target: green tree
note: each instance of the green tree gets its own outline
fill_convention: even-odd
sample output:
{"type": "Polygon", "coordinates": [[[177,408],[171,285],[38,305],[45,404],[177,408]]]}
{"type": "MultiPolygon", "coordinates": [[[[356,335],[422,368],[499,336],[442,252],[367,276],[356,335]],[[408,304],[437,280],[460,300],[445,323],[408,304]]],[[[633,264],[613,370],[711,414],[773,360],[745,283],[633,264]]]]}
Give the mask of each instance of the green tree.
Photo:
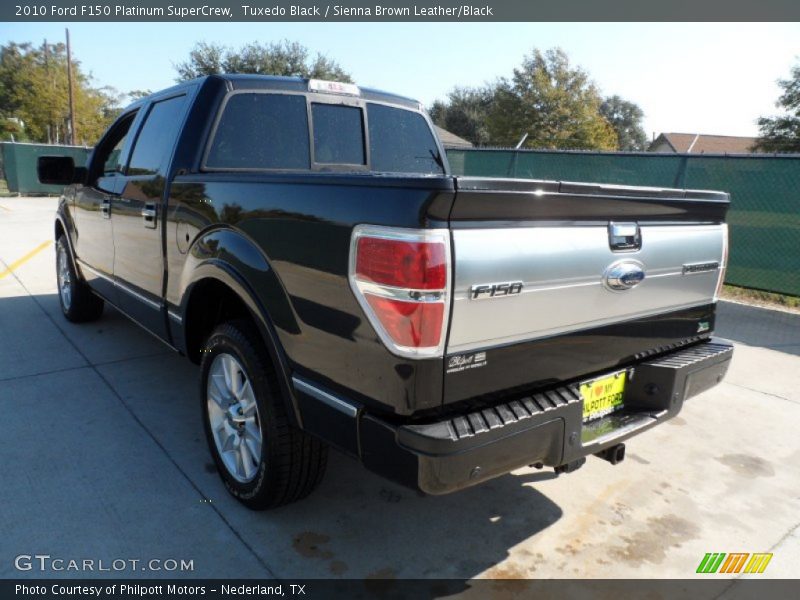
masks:
{"type": "Polygon", "coordinates": [[[647,136],[642,126],[642,121],[644,114],[641,108],[636,104],[626,100],[616,94],[605,99],[600,106],[600,113],[612,127],[617,135],[618,143],[618,149],[624,151],[642,151],[646,149],[647,143],[647,136]]]}
{"type": "MultiPolygon", "coordinates": [[[[68,123],[69,107],[66,52],[64,44],[46,44],[36,47],[29,43],[17,44],[12,42],[0,47],[0,115],[20,121],[24,124],[25,136],[32,141],[53,143],[68,140],[68,123]]],[[[73,85],[77,136],[76,143],[93,145],[117,113],[118,97],[112,88],[94,88],[89,76],[82,71],[79,61],[73,60],[73,85]]]]}
{"type": "Polygon", "coordinates": [[[755,145],[755,149],[771,152],[800,152],[800,63],[791,69],[790,78],[778,81],[779,86],[784,90],[776,103],[776,107],[781,108],[786,114],[772,117],[762,117],[757,120],[760,132],[760,137],[755,145]]]}
{"type": "Polygon", "coordinates": [[[23,122],[19,118],[6,116],[0,113],[0,141],[13,141],[20,142],[29,140],[25,131],[23,122]]]}
{"type": "Polygon", "coordinates": [[[150,89],[138,89],[129,91],[126,95],[131,102],[147,97],[153,93],[150,89]]]}
{"type": "Polygon", "coordinates": [[[542,52],[536,49],[524,59],[520,67],[514,70],[512,79],[501,79],[496,89],[487,124],[492,144],[515,146],[526,132],[528,137],[523,145],[529,148],[576,149],[598,149],[609,150],[617,148],[617,137],[612,127],[600,113],[601,97],[597,88],[583,69],[571,65],[568,57],[562,49],[556,48],[542,52]]]}
{"type": "Polygon", "coordinates": [[[178,82],[208,75],[226,73],[241,73],[290,76],[352,82],[350,75],[340,67],[338,63],[321,54],[312,55],[306,47],[296,42],[283,41],[264,44],[254,42],[235,49],[212,43],[198,42],[192,50],[187,60],[175,65],[178,75],[178,82]]]}
{"type": "Polygon", "coordinates": [[[430,115],[433,121],[439,126],[471,142],[477,146],[485,146],[491,142],[487,125],[487,120],[494,96],[494,89],[491,85],[480,88],[455,88],[448,95],[446,102],[436,100],[430,110],[430,115]]]}

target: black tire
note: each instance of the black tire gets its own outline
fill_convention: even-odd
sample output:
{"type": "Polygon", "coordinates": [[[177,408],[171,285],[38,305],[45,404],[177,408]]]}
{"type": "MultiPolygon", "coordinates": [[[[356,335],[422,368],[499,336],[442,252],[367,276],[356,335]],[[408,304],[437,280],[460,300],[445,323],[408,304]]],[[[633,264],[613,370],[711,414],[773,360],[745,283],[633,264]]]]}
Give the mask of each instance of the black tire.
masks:
{"type": "Polygon", "coordinates": [[[247,507],[256,510],[273,508],[300,500],[312,492],[322,480],[327,463],[328,448],[324,443],[293,426],[289,420],[277,381],[265,347],[253,324],[244,319],[220,324],[208,339],[202,353],[200,394],[204,425],[208,445],[219,473],[229,492],[247,507]],[[256,418],[259,422],[261,442],[260,461],[251,480],[243,482],[237,479],[225,464],[212,431],[209,403],[209,375],[215,360],[221,354],[230,355],[238,361],[242,375],[251,384],[257,407],[256,418]]]}
{"type": "Polygon", "coordinates": [[[69,247],[63,234],[56,240],[56,267],[59,302],[63,313],[67,320],[76,323],[94,321],[101,317],[104,307],[104,300],[93,293],[87,284],[79,278],[73,262],[69,247]],[[65,272],[61,273],[62,266],[65,272]]]}

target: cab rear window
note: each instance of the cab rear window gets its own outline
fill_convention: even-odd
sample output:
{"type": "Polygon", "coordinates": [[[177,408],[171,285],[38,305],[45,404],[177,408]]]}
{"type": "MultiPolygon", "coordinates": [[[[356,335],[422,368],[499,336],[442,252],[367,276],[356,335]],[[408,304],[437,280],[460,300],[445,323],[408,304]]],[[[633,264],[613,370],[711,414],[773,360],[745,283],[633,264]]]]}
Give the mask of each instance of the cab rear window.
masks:
{"type": "Polygon", "coordinates": [[[338,103],[324,102],[298,94],[244,92],[231,95],[228,99],[214,131],[203,167],[210,170],[347,170],[407,174],[443,174],[444,169],[437,143],[427,120],[419,112],[371,102],[361,103],[338,103]]]}
{"type": "Polygon", "coordinates": [[[362,108],[354,106],[312,103],[312,116],[314,135],[314,162],[320,164],[359,165],[366,165],[362,108]]]}
{"type": "Polygon", "coordinates": [[[229,97],[215,131],[204,166],[209,169],[310,169],[309,136],[306,103],[304,95],[251,93],[240,93],[229,97]]]}
{"type": "Polygon", "coordinates": [[[440,159],[437,145],[427,121],[420,113],[384,105],[368,103],[369,145],[372,171],[417,174],[442,174],[444,170],[440,159]]]}

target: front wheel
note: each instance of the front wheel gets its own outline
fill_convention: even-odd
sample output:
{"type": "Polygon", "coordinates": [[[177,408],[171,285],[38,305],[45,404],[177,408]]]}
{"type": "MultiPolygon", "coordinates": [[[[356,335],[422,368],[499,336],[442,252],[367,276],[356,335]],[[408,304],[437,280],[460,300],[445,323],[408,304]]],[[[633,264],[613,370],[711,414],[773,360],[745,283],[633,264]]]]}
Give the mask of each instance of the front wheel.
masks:
{"type": "Polygon", "coordinates": [[[104,301],[93,293],[87,284],[78,278],[64,235],[57,238],[56,247],[56,272],[60,306],[65,317],[72,322],[84,322],[96,320],[103,314],[104,301]]]}
{"type": "Polygon", "coordinates": [[[218,470],[229,492],[249,508],[261,510],[291,503],[308,495],[321,481],[327,462],[327,446],[292,425],[289,420],[264,344],[248,321],[233,321],[221,325],[212,333],[203,352],[201,367],[201,397],[207,441],[218,470]]]}

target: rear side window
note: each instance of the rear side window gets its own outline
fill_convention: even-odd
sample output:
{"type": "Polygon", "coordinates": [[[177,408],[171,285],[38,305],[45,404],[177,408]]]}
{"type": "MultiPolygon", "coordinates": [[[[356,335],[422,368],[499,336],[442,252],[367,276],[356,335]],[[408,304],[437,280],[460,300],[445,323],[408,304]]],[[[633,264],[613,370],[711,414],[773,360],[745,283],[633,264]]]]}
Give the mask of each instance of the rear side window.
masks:
{"type": "Polygon", "coordinates": [[[368,110],[371,167],[373,171],[403,173],[442,174],[445,170],[437,161],[439,151],[427,121],[420,113],[382,105],[369,103],[368,110]]]}
{"type": "Polygon", "coordinates": [[[148,175],[163,174],[166,168],[166,164],[175,142],[184,108],[185,96],[178,96],[154,103],[149,112],[136,140],[127,171],[127,175],[148,175]]]}
{"type": "Polygon", "coordinates": [[[314,159],[316,163],[329,164],[364,165],[366,161],[362,108],[342,105],[312,103],[312,114],[314,133],[314,159]]]}
{"type": "Polygon", "coordinates": [[[251,93],[242,93],[231,96],[227,102],[216,129],[204,166],[211,169],[310,169],[309,134],[305,96],[299,95],[251,93]]]}

